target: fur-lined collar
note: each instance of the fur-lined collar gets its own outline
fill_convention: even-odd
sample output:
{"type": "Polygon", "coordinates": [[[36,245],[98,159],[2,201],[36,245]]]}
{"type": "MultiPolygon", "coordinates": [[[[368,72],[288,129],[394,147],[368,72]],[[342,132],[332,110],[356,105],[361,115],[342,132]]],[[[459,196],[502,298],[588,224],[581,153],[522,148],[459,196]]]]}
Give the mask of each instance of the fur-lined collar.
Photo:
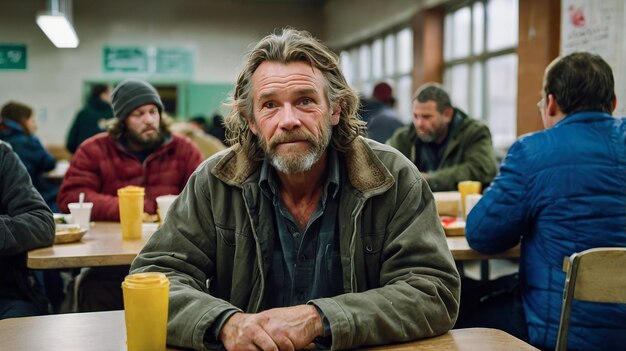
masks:
{"type": "MultiPolygon", "coordinates": [[[[389,171],[375,154],[371,146],[367,144],[373,142],[361,137],[359,137],[349,144],[347,151],[339,158],[346,162],[346,168],[351,185],[359,191],[364,193],[369,192],[377,192],[387,190],[394,183],[394,179],[389,171]]],[[[240,145],[236,145],[227,150],[211,171],[217,178],[232,186],[242,187],[249,177],[259,170],[262,161],[251,161],[241,149],[240,145]]]]}

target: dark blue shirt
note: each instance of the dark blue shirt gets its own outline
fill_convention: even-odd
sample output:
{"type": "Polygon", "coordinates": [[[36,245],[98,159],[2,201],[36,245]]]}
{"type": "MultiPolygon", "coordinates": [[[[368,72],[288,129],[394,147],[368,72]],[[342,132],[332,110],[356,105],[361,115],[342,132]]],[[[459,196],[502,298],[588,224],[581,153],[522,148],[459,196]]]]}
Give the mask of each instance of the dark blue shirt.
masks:
{"type": "Polygon", "coordinates": [[[340,172],[337,152],[330,146],[328,150],[327,171],[320,201],[317,208],[311,217],[304,231],[301,231],[289,210],[285,207],[280,198],[278,179],[274,169],[266,160],[262,165],[259,184],[265,196],[273,201],[276,232],[272,264],[267,278],[268,286],[264,305],[264,309],[305,304],[312,299],[335,296],[343,293],[341,264],[339,250],[339,239],[337,233],[337,218],[339,197],[340,172]]]}

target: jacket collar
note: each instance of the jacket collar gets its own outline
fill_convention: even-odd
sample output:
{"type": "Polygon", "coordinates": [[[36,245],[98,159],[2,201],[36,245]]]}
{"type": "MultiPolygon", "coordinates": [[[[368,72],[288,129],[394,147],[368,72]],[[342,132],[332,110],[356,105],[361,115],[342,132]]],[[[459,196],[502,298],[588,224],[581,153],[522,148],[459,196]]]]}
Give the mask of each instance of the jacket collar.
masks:
{"type": "Polygon", "coordinates": [[[12,133],[16,132],[24,134],[26,134],[26,133],[22,126],[17,122],[13,120],[9,119],[3,119],[0,123],[0,124],[4,126],[4,128],[2,128],[8,132],[6,133],[12,133]]]}
{"type": "MultiPolygon", "coordinates": [[[[343,154],[343,160],[346,164],[347,173],[350,184],[357,190],[363,193],[374,194],[384,191],[390,187],[395,181],[393,177],[389,171],[375,154],[364,137],[359,136],[349,144],[347,149],[343,154]]],[[[212,174],[222,181],[232,186],[243,187],[244,183],[258,181],[259,174],[262,161],[254,161],[249,159],[238,144],[226,150],[224,155],[211,170],[212,174]]]]}
{"type": "Polygon", "coordinates": [[[586,122],[599,120],[604,119],[614,119],[614,117],[606,112],[596,111],[586,111],[584,112],[578,112],[567,116],[555,124],[554,128],[555,127],[568,124],[586,122]]]}

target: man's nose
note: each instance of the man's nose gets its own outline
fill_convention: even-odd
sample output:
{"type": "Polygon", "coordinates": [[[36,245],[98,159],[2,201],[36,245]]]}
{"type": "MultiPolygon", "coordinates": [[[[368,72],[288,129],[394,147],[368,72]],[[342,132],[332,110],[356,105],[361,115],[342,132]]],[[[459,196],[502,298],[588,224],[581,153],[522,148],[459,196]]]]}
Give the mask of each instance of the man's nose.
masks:
{"type": "Polygon", "coordinates": [[[414,118],[414,123],[415,125],[418,129],[422,127],[423,123],[423,119],[418,117],[416,118],[414,118]]]}
{"type": "Polygon", "coordinates": [[[291,129],[297,127],[301,125],[297,109],[293,105],[289,104],[285,104],[282,109],[279,116],[280,119],[279,126],[284,129],[291,129]]]}
{"type": "Polygon", "coordinates": [[[147,124],[149,124],[153,123],[157,120],[158,116],[158,115],[148,112],[146,112],[143,116],[143,122],[147,124]]]}

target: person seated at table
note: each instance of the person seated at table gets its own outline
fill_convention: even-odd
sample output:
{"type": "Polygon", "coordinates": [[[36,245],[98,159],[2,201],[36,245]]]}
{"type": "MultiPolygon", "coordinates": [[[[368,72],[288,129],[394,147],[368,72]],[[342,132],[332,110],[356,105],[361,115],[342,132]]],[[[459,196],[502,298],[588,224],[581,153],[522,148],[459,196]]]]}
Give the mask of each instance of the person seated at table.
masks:
{"type": "MultiPolygon", "coordinates": [[[[189,139],[170,133],[168,121],[163,114],[163,104],[156,90],[149,83],[135,79],[128,79],[119,84],[112,93],[112,105],[116,118],[108,132],[98,134],[88,139],[80,145],[72,160],[59,192],[59,204],[62,211],[68,212],[68,203],[78,201],[80,192],[85,194],[85,201],[93,203],[91,219],[95,221],[120,221],[117,190],[128,185],[145,187],[144,211],[153,216],[156,212],[156,196],[180,193],[190,176],[203,159],[198,149],[189,139]]],[[[92,269],[81,275],[78,297],[78,310],[85,311],[119,309],[123,308],[120,284],[129,269],[125,267],[92,269]],[[105,287],[104,280],[111,284],[105,287]]]]}
{"type": "Polygon", "coordinates": [[[48,302],[45,296],[26,266],[27,251],[37,248],[52,245],[55,237],[55,226],[52,213],[32,183],[27,171],[23,164],[7,143],[0,141],[0,198],[0,319],[39,315],[48,313],[48,302]]]}
{"type": "Polygon", "coordinates": [[[459,277],[441,227],[431,191],[413,164],[394,149],[362,137],[364,123],[357,118],[358,98],[340,70],[336,54],[306,32],[286,29],[261,40],[249,55],[235,87],[232,112],[225,123],[235,146],[210,158],[193,174],[184,190],[171,207],[165,224],[151,237],[132,265],[132,273],[147,271],[165,272],[171,281],[168,335],[169,344],[203,350],[221,343],[228,349],[302,349],[316,342],[337,349],[406,341],[443,334],[453,325],[458,309],[459,277]]]}
{"type": "Polygon", "coordinates": [[[67,136],[66,143],[66,147],[69,152],[75,153],[81,143],[90,137],[106,130],[107,121],[113,117],[113,111],[111,107],[111,96],[109,84],[94,84],[91,89],[86,104],[77,114],[73,121],[67,136]]]}
{"type": "Polygon", "coordinates": [[[448,94],[441,85],[434,83],[427,83],[418,88],[413,99],[413,123],[398,129],[386,143],[399,150],[417,166],[428,183],[432,191],[450,191],[457,190],[457,184],[461,181],[469,180],[480,181],[485,188],[490,183],[497,172],[496,154],[493,148],[491,135],[488,127],[477,120],[469,117],[466,113],[452,105],[448,94]]]}
{"type": "Polygon", "coordinates": [[[17,102],[11,101],[4,105],[0,113],[0,139],[10,144],[26,168],[36,189],[37,189],[53,212],[58,212],[57,199],[57,194],[59,189],[58,185],[48,181],[44,178],[44,174],[54,169],[56,165],[56,161],[52,155],[44,148],[39,139],[35,134],[37,128],[36,119],[34,115],[33,110],[30,106],[17,102]]]}
{"type": "MultiPolygon", "coordinates": [[[[471,247],[484,253],[498,253],[521,243],[519,282],[521,294],[510,294],[509,306],[522,304],[524,309],[506,308],[504,300],[498,303],[498,310],[489,310],[483,305],[476,314],[470,311],[475,305],[463,295],[458,327],[489,326],[503,329],[494,319],[518,321],[517,329],[526,332],[531,344],[544,349],[555,349],[565,278],[562,266],[564,257],[594,247],[626,247],[626,119],[611,116],[616,104],[613,73],[610,67],[600,56],[582,52],[557,58],[546,69],[543,82],[542,97],[538,104],[545,130],[521,137],[510,148],[499,173],[467,218],[466,235],[471,247]]],[[[626,344],[626,307],[622,304],[605,304],[576,301],[570,321],[568,350],[622,350],[626,344]]]]}
{"type": "Polygon", "coordinates": [[[391,86],[385,82],[381,82],[375,85],[371,98],[361,97],[360,99],[361,105],[359,110],[359,114],[362,120],[367,123],[368,137],[369,138],[383,143],[390,138],[397,129],[403,126],[402,119],[398,112],[394,108],[396,100],[393,95],[391,86]]]}

